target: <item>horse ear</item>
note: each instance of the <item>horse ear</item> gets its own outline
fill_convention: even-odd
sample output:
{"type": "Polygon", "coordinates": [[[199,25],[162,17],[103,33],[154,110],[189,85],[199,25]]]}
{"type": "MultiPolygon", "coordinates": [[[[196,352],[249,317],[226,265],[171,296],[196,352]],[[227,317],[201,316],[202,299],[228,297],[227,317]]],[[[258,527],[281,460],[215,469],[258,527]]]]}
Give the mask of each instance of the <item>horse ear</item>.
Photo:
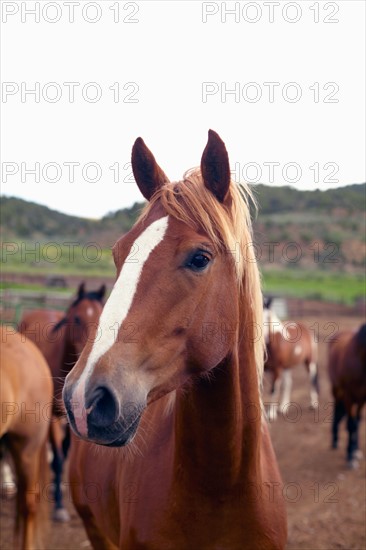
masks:
{"type": "Polygon", "coordinates": [[[105,295],[106,291],[106,286],[104,283],[97,292],[97,296],[99,301],[102,301],[105,295]]]}
{"type": "Polygon", "coordinates": [[[269,298],[264,298],[264,308],[266,309],[270,309],[271,307],[271,306],[273,299],[272,297],[267,297],[269,298]]]}
{"type": "Polygon", "coordinates": [[[230,168],[228,154],[224,143],[217,133],[212,130],[209,130],[208,135],[208,141],[203,153],[201,161],[201,171],[205,186],[210,190],[221,203],[224,202],[228,192],[230,183],[230,168]]]}
{"type": "Polygon", "coordinates": [[[132,149],[132,168],[135,179],[140,190],[144,197],[148,200],[150,200],[155,191],[170,181],[157,163],[154,157],[141,138],[137,138],[132,149]]]}
{"type": "Polygon", "coordinates": [[[82,282],[79,286],[77,295],[79,300],[80,299],[82,298],[82,297],[85,293],[85,282],[82,282]]]}

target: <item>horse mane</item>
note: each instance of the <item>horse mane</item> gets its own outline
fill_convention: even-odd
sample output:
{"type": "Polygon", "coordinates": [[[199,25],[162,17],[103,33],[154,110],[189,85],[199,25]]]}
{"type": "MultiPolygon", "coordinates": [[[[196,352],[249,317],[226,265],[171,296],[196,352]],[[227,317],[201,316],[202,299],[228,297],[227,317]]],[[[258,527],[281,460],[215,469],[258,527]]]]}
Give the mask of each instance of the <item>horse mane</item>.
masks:
{"type": "Polygon", "coordinates": [[[231,180],[225,204],[220,203],[204,185],[200,169],[195,167],[184,173],[183,181],[168,183],[159,188],[155,193],[143,211],[138,221],[143,221],[158,200],[168,214],[196,230],[201,229],[207,234],[219,252],[231,254],[235,265],[237,283],[239,292],[241,308],[241,344],[245,345],[245,352],[246,362],[254,363],[258,376],[259,388],[261,388],[263,375],[264,345],[262,330],[263,299],[262,295],[260,277],[253,245],[253,238],[250,208],[251,203],[256,207],[256,203],[252,193],[247,184],[237,184],[231,180]]]}

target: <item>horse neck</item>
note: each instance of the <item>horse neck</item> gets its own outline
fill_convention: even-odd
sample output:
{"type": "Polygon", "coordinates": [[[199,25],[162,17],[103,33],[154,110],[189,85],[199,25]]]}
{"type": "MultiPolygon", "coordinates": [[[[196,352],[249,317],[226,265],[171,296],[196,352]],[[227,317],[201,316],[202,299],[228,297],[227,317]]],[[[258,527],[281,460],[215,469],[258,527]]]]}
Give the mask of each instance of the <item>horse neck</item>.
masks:
{"type": "Polygon", "coordinates": [[[241,343],[221,364],[217,366],[209,377],[199,379],[187,390],[178,392],[176,406],[176,439],[175,462],[177,477],[190,486],[201,486],[205,491],[223,493],[238,484],[251,480],[257,480],[259,475],[259,446],[261,427],[261,415],[258,382],[255,366],[246,363],[248,342],[243,337],[241,343]]]}

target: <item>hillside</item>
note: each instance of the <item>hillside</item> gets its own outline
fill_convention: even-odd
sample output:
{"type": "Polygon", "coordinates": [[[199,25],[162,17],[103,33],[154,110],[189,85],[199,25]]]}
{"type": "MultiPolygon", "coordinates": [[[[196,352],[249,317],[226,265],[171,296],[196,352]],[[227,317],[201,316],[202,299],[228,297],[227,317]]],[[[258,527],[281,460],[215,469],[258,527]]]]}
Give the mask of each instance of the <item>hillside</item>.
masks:
{"type": "Polygon", "coordinates": [[[261,185],[256,186],[255,191],[259,207],[258,215],[254,223],[254,241],[260,245],[261,263],[264,267],[280,266],[293,269],[326,270],[362,273],[365,266],[366,254],[365,231],[365,206],[366,184],[354,185],[323,191],[302,191],[289,187],[279,187],[275,188],[261,185]]]}
{"type": "Polygon", "coordinates": [[[45,241],[53,239],[57,242],[64,242],[70,239],[76,240],[82,244],[95,241],[102,247],[109,246],[119,236],[130,229],[143,205],[138,203],[131,207],[108,214],[99,220],[95,220],[68,215],[38,204],[13,197],[2,196],[0,208],[0,223],[2,240],[32,240],[45,241]]]}
{"type": "Polygon", "coordinates": [[[73,216],[67,215],[39,204],[12,197],[1,196],[1,201],[0,214],[1,226],[3,238],[26,238],[31,239],[54,238],[66,236],[69,237],[78,237],[86,235],[91,231],[98,226],[98,221],[90,220],[73,216]]]}
{"type": "MultiPolygon", "coordinates": [[[[365,200],[366,184],[357,184],[325,191],[302,191],[289,187],[274,187],[262,185],[252,186],[260,209],[254,223],[254,238],[257,245],[257,255],[263,267],[323,269],[338,271],[360,272],[363,268],[366,256],[365,233],[365,200]]],[[[70,240],[79,242],[81,246],[94,241],[102,248],[109,248],[119,236],[130,229],[144,203],[136,203],[132,207],[119,210],[108,214],[98,221],[66,215],[43,206],[16,198],[3,196],[1,202],[1,229],[3,241],[49,242],[51,240],[61,244],[70,240]]],[[[8,261],[7,269],[11,268],[8,261]]]]}
{"type": "Polygon", "coordinates": [[[356,212],[365,210],[365,204],[366,184],[355,184],[333,189],[322,191],[318,190],[310,191],[301,191],[290,186],[274,187],[259,184],[252,187],[258,200],[260,209],[260,214],[273,214],[281,212],[291,212],[295,211],[306,212],[330,212],[336,209],[343,209],[356,212]]]}

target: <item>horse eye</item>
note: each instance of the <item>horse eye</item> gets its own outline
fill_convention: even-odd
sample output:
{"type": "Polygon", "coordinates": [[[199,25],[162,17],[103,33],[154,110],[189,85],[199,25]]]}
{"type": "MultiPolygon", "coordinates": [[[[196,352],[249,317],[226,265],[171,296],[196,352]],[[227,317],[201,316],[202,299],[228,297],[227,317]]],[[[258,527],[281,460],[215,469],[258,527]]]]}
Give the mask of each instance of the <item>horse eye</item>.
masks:
{"type": "Polygon", "coordinates": [[[210,261],[210,260],[209,256],[201,252],[198,252],[193,255],[185,266],[194,271],[203,271],[207,266],[210,261]]]}
{"type": "Polygon", "coordinates": [[[81,324],[81,319],[77,316],[75,316],[74,319],[75,324],[80,326],[81,324]]]}

